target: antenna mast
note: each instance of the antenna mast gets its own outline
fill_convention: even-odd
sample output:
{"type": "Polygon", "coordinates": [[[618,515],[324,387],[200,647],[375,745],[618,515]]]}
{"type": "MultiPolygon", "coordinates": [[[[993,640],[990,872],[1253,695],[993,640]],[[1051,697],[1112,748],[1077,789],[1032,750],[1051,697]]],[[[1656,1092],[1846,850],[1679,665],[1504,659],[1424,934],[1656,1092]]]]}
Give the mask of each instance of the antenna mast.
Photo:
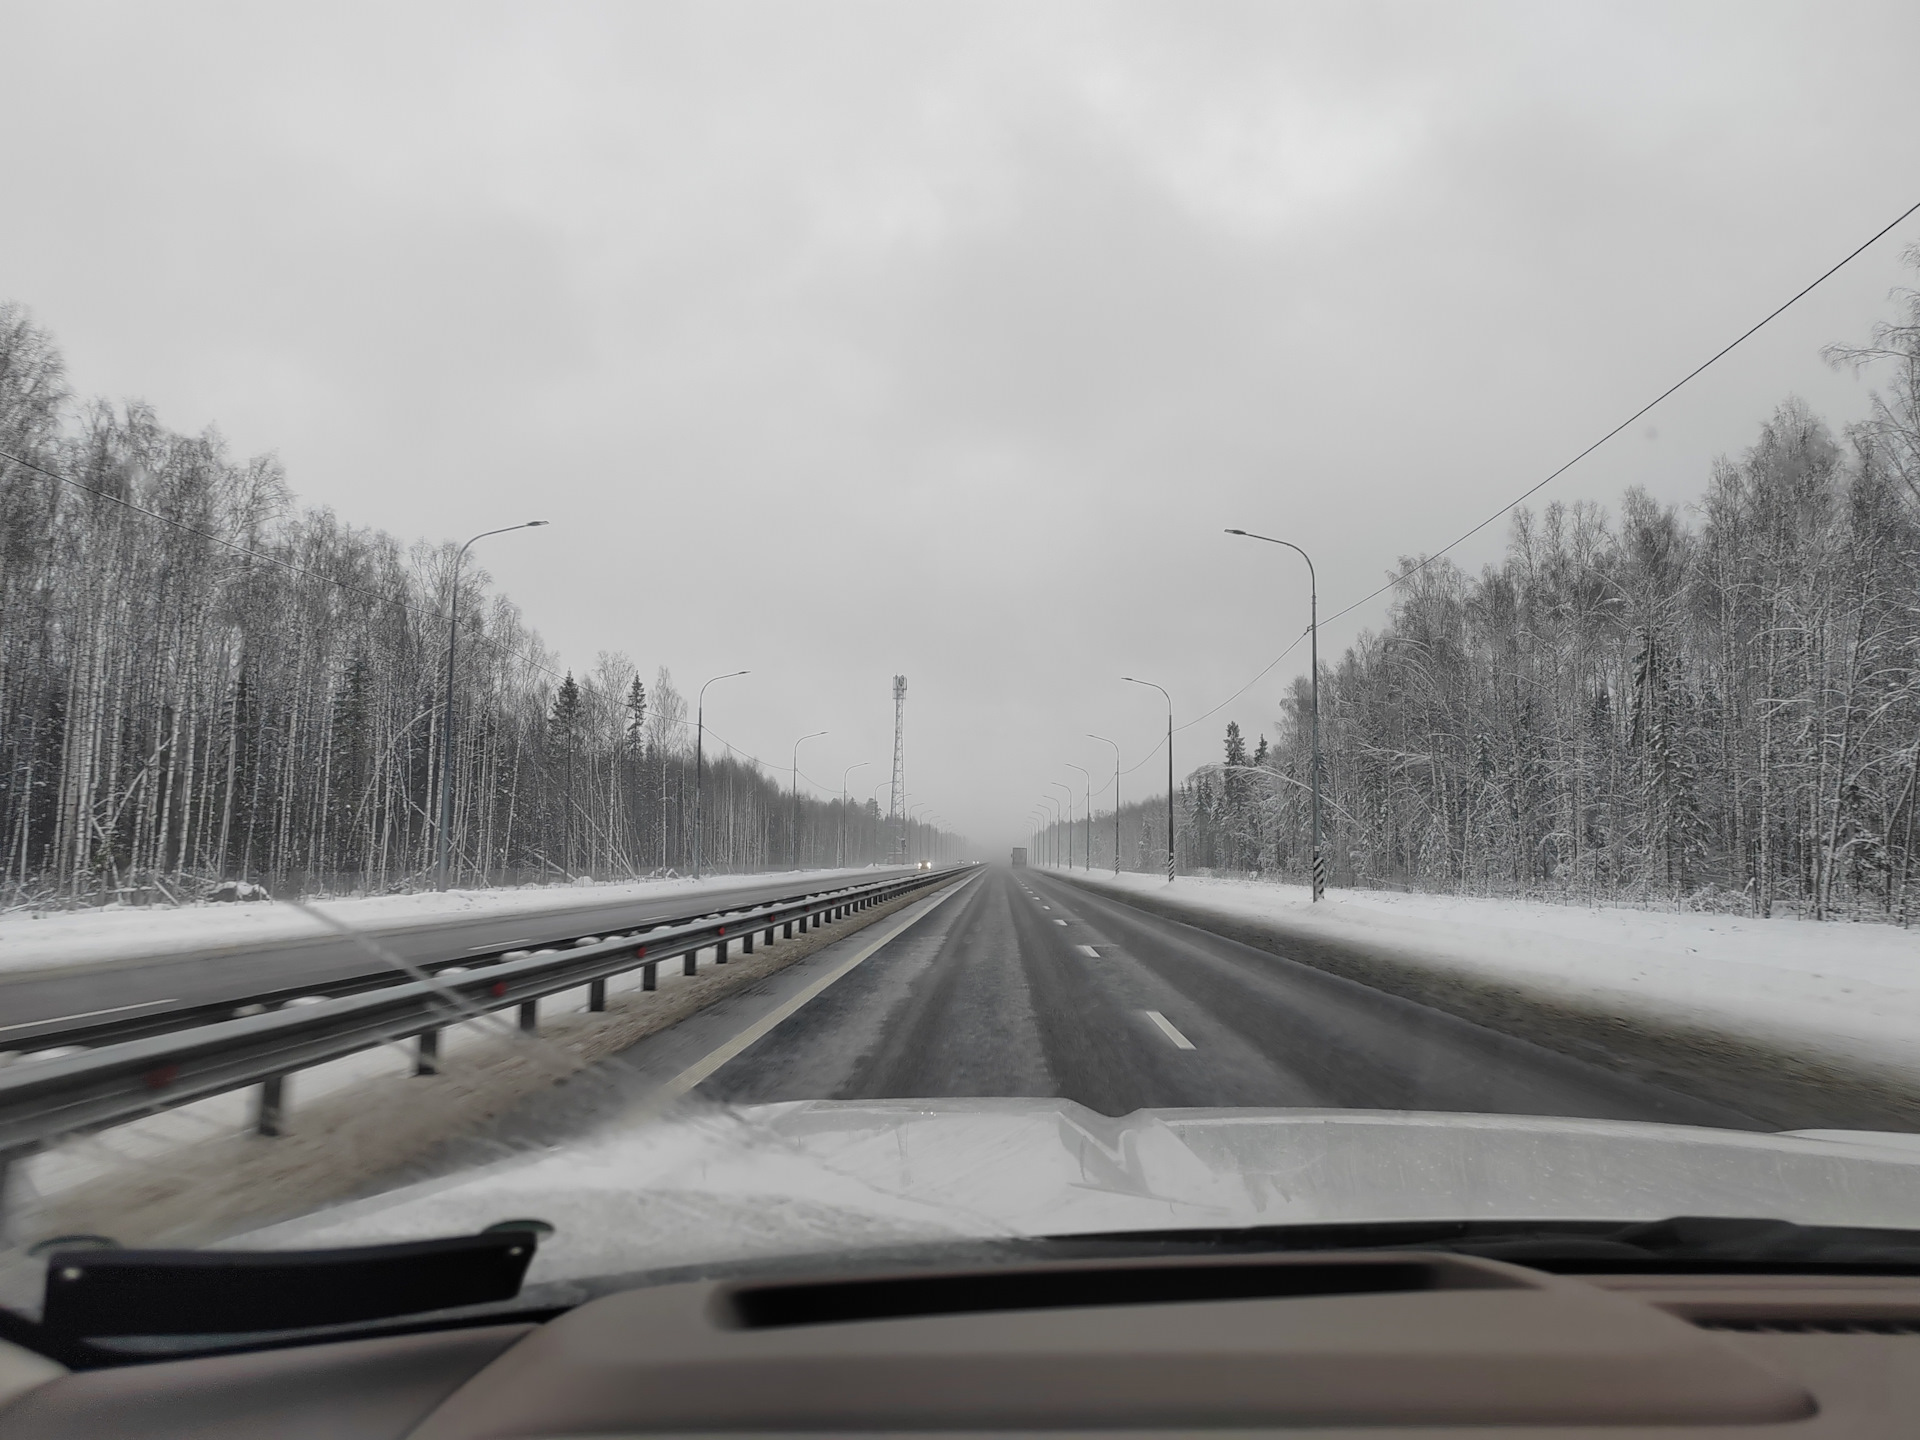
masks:
{"type": "Polygon", "coordinates": [[[895,863],[906,863],[905,799],[903,735],[904,717],[904,699],[907,689],[907,681],[905,675],[895,675],[893,682],[893,694],[895,705],[895,733],[890,808],[890,826],[893,832],[892,858],[895,863]]]}

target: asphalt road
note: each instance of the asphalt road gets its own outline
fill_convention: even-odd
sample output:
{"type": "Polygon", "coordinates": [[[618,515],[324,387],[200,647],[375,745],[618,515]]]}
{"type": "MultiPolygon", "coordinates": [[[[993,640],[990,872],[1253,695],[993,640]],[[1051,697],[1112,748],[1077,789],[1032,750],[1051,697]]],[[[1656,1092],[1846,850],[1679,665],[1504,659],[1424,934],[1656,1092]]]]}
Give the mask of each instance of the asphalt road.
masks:
{"type": "MultiPolygon", "coordinates": [[[[1278,1106],[1388,1108],[1540,1114],[1770,1128],[1721,1106],[1646,1084],[1375,990],[1084,891],[1036,870],[986,870],[709,1075],[696,1093],[728,1101],[953,1097],[1062,1097],[1114,1116],[1145,1107],[1278,1106]]],[[[627,1057],[644,1072],[663,1078],[737,1036],[858,952],[856,934],[634,1048],[627,1057]]]]}
{"type": "MultiPolygon", "coordinates": [[[[299,987],[378,972],[381,968],[359,945],[333,935],[253,947],[171,955],[149,961],[10,978],[0,974],[0,1052],[14,1043],[31,1043],[35,1028],[62,1019],[165,1016],[169,1010],[235,999],[268,987],[299,987]]],[[[730,908],[806,890],[809,884],[793,875],[777,875],[657,899],[619,903],[593,902],[590,892],[579,901],[532,913],[478,917],[435,926],[366,931],[387,949],[413,963],[433,963],[506,948],[530,947],[601,931],[615,931],[670,917],[730,908]]]]}

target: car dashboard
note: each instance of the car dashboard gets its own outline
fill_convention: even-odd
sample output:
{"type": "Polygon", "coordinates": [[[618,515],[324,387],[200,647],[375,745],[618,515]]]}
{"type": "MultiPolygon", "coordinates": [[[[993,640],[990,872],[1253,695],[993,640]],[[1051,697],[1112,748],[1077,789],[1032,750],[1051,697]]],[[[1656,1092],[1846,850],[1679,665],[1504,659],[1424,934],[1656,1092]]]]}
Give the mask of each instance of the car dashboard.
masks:
{"type": "Polygon", "coordinates": [[[1920,1407],[1920,1279],[1871,1275],[1683,1274],[1556,1275],[1479,1257],[1413,1251],[1034,1264],[948,1272],[665,1284],[612,1293],[541,1322],[499,1323],[33,1376],[0,1411],[0,1440],[64,1440],[68,1437],[353,1437],[376,1440],[533,1440],[699,1433],[805,1434],[1366,1431],[1418,1435],[1609,1433],[1826,1436],[1903,1433],[1920,1407]]]}

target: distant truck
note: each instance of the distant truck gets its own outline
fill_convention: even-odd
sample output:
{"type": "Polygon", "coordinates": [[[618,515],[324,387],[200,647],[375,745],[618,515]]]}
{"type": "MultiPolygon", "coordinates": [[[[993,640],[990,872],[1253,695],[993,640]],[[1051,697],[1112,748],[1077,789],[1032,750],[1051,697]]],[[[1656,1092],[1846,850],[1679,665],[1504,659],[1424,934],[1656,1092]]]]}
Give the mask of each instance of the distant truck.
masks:
{"type": "Polygon", "coordinates": [[[1011,864],[1017,868],[1024,868],[1027,864],[1027,851],[1025,847],[1013,847],[1011,864]]]}

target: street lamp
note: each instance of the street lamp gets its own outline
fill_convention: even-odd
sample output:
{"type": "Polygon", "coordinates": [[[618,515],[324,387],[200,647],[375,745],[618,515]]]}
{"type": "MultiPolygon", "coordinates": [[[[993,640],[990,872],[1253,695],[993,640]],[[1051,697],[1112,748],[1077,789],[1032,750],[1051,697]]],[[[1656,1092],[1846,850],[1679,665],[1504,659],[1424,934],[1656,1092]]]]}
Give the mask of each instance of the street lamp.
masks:
{"type": "Polygon", "coordinates": [[[878,795],[883,790],[891,790],[891,779],[883,779],[875,786],[871,799],[871,803],[875,820],[874,849],[875,863],[883,863],[885,858],[883,854],[883,831],[879,821],[878,795]]]}
{"type": "Polygon", "coordinates": [[[1116,879],[1120,872],[1120,845],[1121,829],[1120,806],[1121,752],[1117,743],[1107,738],[1087,732],[1087,737],[1099,740],[1112,746],[1115,752],[1114,791],[1114,821],[1115,839],[1114,872],[1116,879]]]}
{"type": "Polygon", "coordinates": [[[1087,829],[1087,839],[1085,853],[1085,867],[1090,875],[1091,868],[1092,824],[1090,771],[1071,762],[1064,762],[1081,773],[1085,779],[1085,789],[1086,801],[1084,817],[1087,829]]]}
{"type": "Polygon", "coordinates": [[[1065,812],[1067,829],[1066,834],[1067,841],[1066,852],[1066,869],[1072,870],[1073,822],[1071,813],[1072,805],[1071,787],[1062,782],[1050,782],[1051,788],[1061,788],[1066,796],[1065,812]]]}
{"type": "Polygon", "coordinates": [[[910,863],[914,860],[912,841],[912,832],[917,811],[929,809],[931,802],[921,802],[908,808],[905,819],[906,860],[910,863]]]}
{"type": "Polygon", "coordinates": [[[484,532],[466,541],[457,554],[450,582],[449,605],[449,634],[442,738],[438,833],[436,841],[436,890],[446,891],[448,883],[452,798],[451,779],[453,755],[454,688],[458,587],[460,569],[468,549],[480,539],[517,530],[545,526],[549,521],[537,520],[484,532]]]}
{"type": "Polygon", "coordinates": [[[1051,797],[1043,795],[1040,799],[1041,804],[1047,808],[1048,824],[1046,832],[1049,852],[1046,863],[1052,868],[1057,868],[1059,848],[1058,828],[1060,821],[1058,801],[1051,797]]]}
{"type": "Polygon", "coordinates": [[[696,755],[696,790],[694,816],[693,877],[698,880],[701,876],[702,846],[702,802],[704,715],[704,692],[712,683],[748,674],[747,669],[713,677],[704,683],[698,693],[696,755]]]}
{"type": "Polygon", "coordinates": [[[867,767],[872,762],[858,762],[847,767],[843,772],[840,848],[839,865],[844,870],[847,866],[847,831],[848,809],[847,780],[853,770],[867,767]]]}
{"type": "Polygon", "coordinates": [[[1167,878],[1169,884],[1173,883],[1175,876],[1174,773],[1173,746],[1173,709],[1170,695],[1158,684],[1133,677],[1121,677],[1124,681],[1144,685],[1157,690],[1166,698],[1168,710],[1167,746],[1168,752],[1167,823],[1167,878]]]}
{"type": "Polygon", "coordinates": [[[1313,901],[1322,900],[1325,886],[1325,865],[1322,849],[1320,730],[1317,691],[1318,670],[1317,657],[1317,575],[1311,558],[1305,550],[1292,542],[1238,529],[1229,529],[1226,533],[1284,546],[1300,554],[1308,565],[1310,581],[1310,657],[1312,817],[1311,892],[1313,901]]]}
{"type": "Polygon", "coordinates": [[[799,747],[806,739],[817,738],[830,732],[822,731],[808,734],[795,741],[793,749],[792,774],[792,785],[790,803],[790,834],[789,839],[790,865],[798,869],[797,854],[797,759],[799,747]]]}

